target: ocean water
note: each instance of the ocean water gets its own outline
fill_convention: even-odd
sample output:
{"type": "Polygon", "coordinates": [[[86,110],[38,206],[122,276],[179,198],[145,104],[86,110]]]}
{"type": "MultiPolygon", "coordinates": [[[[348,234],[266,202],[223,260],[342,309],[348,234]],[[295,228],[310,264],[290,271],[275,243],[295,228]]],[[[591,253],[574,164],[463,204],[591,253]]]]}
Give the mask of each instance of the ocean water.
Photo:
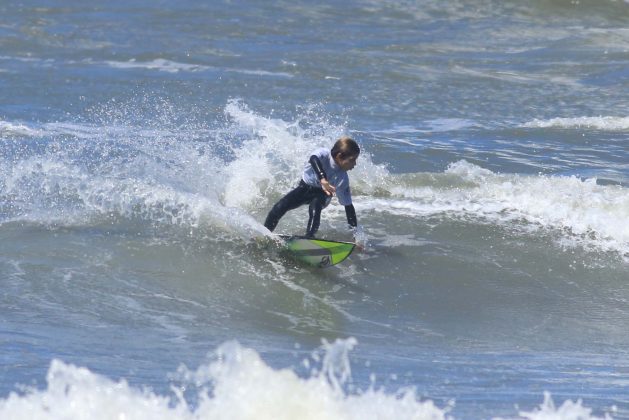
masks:
{"type": "MultiPolygon", "coordinates": [[[[0,3],[0,419],[549,419],[629,418],[629,2],[618,0],[322,1],[109,1],[43,0],[0,3]],[[364,248],[341,265],[323,270],[306,267],[256,240],[269,234],[261,224],[272,205],[295,184],[311,150],[330,145],[342,134],[355,137],[363,151],[350,177],[364,248]]],[[[320,236],[350,240],[343,208],[335,201],[323,213],[320,236]]],[[[286,214],[276,231],[299,234],[306,228],[306,207],[286,214]]]]}

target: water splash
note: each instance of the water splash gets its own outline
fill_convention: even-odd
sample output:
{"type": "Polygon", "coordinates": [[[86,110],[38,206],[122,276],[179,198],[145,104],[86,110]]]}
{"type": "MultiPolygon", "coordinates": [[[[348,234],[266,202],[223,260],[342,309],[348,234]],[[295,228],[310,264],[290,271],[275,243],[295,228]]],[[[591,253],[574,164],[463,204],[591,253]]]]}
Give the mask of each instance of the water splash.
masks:
{"type": "MultiPolygon", "coordinates": [[[[66,364],[58,360],[52,361],[43,390],[26,386],[0,400],[0,418],[46,420],[62,419],[66,420],[89,418],[94,420],[115,418],[136,419],[219,419],[241,420],[288,419],[388,419],[441,420],[453,418],[447,413],[451,408],[439,409],[431,400],[421,401],[412,389],[401,389],[394,393],[377,390],[372,386],[364,392],[348,393],[341,386],[351,379],[348,354],[356,343],[352,338],[323,344],[321,369],[303,379],[291,369],[274,369],[267,365],[256,351],[241,346],[234,341],[223,344],[213,354],[210,362],[193,371],[181,366],[177,375],[182,385],[171,384],[172,395],[162,396],[150,390],[132,387],[124,379],[115,381],[84,368],[66,364]],[[196,398],[185,398],[194,389],[197,393],[196,398]]],[[[574,420],[599,419],[580,400],[576,402],[569,400],[557,407],[547,392],[539,409],[521,412],[511,418],[574,420]]],[[[603,419],[610,419],[609,413],[603,419]]]]}
{"type": "Polygon", "coordinates": [[[604,417],[597,417],[592,415],[592,410],[584,406],[580,399],[575,402],[571,400],[567,400],[557,408],[549,392],[544,392],[544,400],[538,409],[528,412],[522,410],[519,414],[522,418],[532,420],[555,420],[570,419],[579,420],[583,419],[602,420],[610,420],[611,416],[606,413],[604,417]]]}

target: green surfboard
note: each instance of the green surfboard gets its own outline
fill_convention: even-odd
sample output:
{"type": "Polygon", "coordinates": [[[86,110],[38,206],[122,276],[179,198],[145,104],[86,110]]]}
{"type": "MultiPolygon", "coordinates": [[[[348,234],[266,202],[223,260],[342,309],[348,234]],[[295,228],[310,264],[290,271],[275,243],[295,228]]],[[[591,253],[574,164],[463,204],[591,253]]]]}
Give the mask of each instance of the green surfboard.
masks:
{"type": "Polygon", "coordinates": [[[345,260],[354,250],[355,244],[350,242],[336,241],[298,236],[293,236],[279,235],[285,242],[286,249],[298,260],[310,265],[321,268],[335,265],[345,260]]]}

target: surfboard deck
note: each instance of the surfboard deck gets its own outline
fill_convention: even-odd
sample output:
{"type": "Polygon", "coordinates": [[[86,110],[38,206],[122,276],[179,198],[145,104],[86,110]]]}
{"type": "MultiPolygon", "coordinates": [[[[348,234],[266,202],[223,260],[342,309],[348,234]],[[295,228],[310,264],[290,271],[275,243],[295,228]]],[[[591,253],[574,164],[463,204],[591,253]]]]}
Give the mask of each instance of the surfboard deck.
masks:
{"type": "Polygon", "coordinates": [[[284,245],[291,255],[300,261],[313,266],[322,268],[332,266],[342,262],[354,251],[355,244],[351,242],[338,241],[316,238],[309,238],[302,236],[278,235],[284,241],[284,245]]]}

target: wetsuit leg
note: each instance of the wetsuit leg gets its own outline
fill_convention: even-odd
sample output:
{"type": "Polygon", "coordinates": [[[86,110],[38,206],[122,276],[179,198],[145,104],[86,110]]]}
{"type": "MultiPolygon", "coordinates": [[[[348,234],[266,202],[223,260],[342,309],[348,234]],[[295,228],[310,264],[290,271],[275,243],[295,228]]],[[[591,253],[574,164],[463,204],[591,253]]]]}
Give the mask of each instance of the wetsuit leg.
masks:
{"type": "Polygon", "coordinates": [[[309,219],[307,227],[306,236],[309,237],[313,237],[318,230],[320,225],[320,218],[322,209],[324,208],[326,204],[327,198],[326,194],[321,189],[317,189],[319,190],[310,202],[309,209],[309,219]]]}
{"type": "Polygon", "coordinates": [[[296,188],[291,191],[276,203],[268,214],[264,224],[265,227],[271,231],[275,229],[279,221],[285,214],[285,213],[309,202],[311,198],[310,189],[302,180],[296,188]]]}

